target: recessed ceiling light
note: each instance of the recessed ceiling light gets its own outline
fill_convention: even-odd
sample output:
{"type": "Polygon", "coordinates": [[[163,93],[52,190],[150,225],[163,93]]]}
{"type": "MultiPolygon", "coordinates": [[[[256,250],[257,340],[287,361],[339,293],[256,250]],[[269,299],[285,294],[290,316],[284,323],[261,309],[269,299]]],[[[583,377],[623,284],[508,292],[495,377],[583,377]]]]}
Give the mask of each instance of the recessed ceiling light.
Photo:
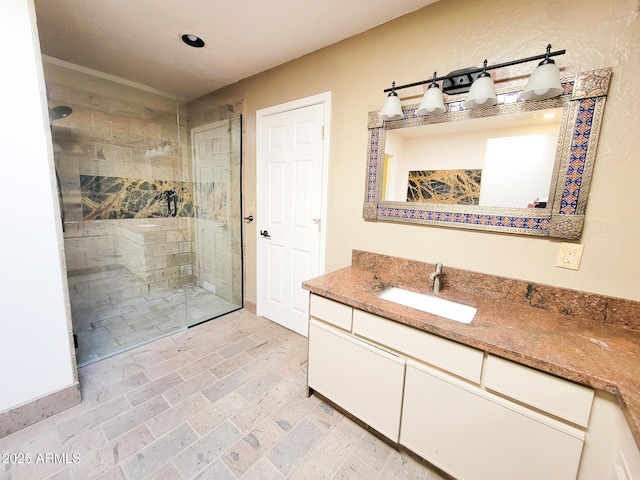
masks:
{"type": "Polygon", "coordinates": [[[199,37],[193,34],[182,34],[181,37],[182,41],[186,44],[192,47],[199,48],[201,48],[205,46],[205,42],[199,37]]]}

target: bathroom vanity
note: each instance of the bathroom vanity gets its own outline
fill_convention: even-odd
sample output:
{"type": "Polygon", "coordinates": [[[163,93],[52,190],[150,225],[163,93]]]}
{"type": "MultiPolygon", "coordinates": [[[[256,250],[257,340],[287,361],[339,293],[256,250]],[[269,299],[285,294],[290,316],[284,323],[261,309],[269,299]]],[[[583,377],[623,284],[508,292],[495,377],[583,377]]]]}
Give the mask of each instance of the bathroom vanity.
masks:
{"type": "MultiPolygon", "coordinates": [[[[429,274],[435,266],[391,257],[355,251],[351,267],[305,282],[304,287],[311,291],[310,312],[308,386],[391,441],[412,451],[457,479],[540,479],[621,480],[640,479],[639,425],[640,399],[640,332],[620,326],[598,324],[583,311],[577,316],[554,312],[549,299],[546,309],[518,303],[519,293],[531,297],[532,292],[566,299],[565,312],[573,304],[585,304],[585,298],[569,299],[570,291],[549,290],[527,283],[445,268],[443,297],[478,308],[472,323],[466,325],[379,298],[381,292],[393,285],[427,293],[429,274]],[[464,272],[473,278],[473,288],[462,290],[464,272]],[[480,294],[477,289],[493,284],[492,293],[480,294]]],[[[633,302],[607,303],[626,315],[638,306],[633,302]]]]}

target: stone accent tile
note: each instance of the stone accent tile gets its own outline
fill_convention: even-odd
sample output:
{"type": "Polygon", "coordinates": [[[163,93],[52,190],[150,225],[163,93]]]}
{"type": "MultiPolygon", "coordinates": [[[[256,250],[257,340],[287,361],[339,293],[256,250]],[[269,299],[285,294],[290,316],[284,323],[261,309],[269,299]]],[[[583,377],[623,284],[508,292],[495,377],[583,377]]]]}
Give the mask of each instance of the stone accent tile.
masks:
{"type": "Polygon", "coordinates": [[[244,371],[239,370],[223,378],[209,387],[202,391],[203,395],[212,403],[214,403],[242,385],[248,380],[248,376],[244,371]]]}
{"type": "Polygon", "coordinates": [[[271,420],[267,419],[224,453],[223,460],[232,472],[238,476],[243,474],[261,457],[284,436],[284,432],[271,420]]]}
{"type": "Polygon", "coordinates": [[[272,371],[268,371],[263,374],[250,381],[237,390],[249,401],[253,401],[262,396],[268,391],[270,390],[284,379],[277,373],[272,371]]]}
{"type": "Polygon", "coordinates": [[[83,413],[64,422],[58,426],[57,430],[61,443],[72,437],[88,430],[95,426],[115,417],[130,409],[130,405],[124,397],[119,397],[115,399],[83,413]]]}
{"type": "Polygon", "coordinates": [[[106,386],[83,394],[83,403],[92,406],[99,405],[131,391],[149,382],[148,378],[143,372],[139,372],[112,384],[106,386]]]}
{"type": "Polygon", "coordinates": [[[324,434],[321,429],[309,421],[305,419],[294,428],[268,452],[266,456],[280,472],[286,476],[290,473],[309,451],[314,447],[324,434]]]}
{"type": "Polygon", "coordinates": [[[247,401],[237,392],[232,392],[190,419],[189,423],[200,436],[203,436],[240,410],[246,405],[247,401]]]}
{"type": "Polygon", "coordinates": [[[141,450],[135,455],[122,462],[123,468],[129,478],[134,479],[142,479],[157,470],[168,461],[167,460],[178,454],[188,446],[198,439],[197,434],[186,424],[182,424],[181,426],[173,430],[166,435],[157,440],[141,450]]]}
{"type": "Polygon", "coordinates": [[[353,452],[354,455],[378,472],[381,471],[390,455],[395,450],[387,444],[373,435],[371,434],[366,434],[361,438],[353,452]]]}
{"type": "Polygon", "coordinates": [[[174,458],[173,463],[184,478],[190,478],[197,474],[209,464],[215,460],[241,437],[241,433],[238,430],[232,423],[227,421],[217,427],[174,458]]]}
{"type": "Polygon", "coordinates": [[[105,423],[102,428],[108,440],[112,440],[118,437],[128,431],[143,423],[169,408],[169,406],[165,399],[160,396],[157,396],[140,405],[105,423]]]}
{"type": "Polygon", "coordinates": [[[193,396],[163,412],[147,421],[147,425],[156,437],[160,437],[188,420],[211,405],[200,393],[193,396]]]}
{"type": "Polygon", "coordinates": [[[248,337],[245,337],[232,344],[218,351],[226,360],[240,353],[256,346],[257,344],[255,341],[248,337]]]}
{"type": "Polygon", "coordinates": [[[244,433],[248,433],[268,417],[272,412],[280,407],[284,402],[276,393],[270,391],[261,397],[246,405],[233,416],[232,420],[239,429],[244,433]]]}
{"type": "Polygon", "coordinates": [[[285,476],[270,462],[264,457],[263,457],[250,468],[241,478],[243,480],[284,480],[285,476]]]}
{"type": "Polygon", "coordinates": [[[212,384],[218,380],[216,376],[209,371],[205,371],[197,376],[180,384],[164,393],[164,396],[172,406],[199,392],[212,384]]]}
{"type": "Polygon", "coordinates": [[[304,458],[291,474],[290,477],[299,480],[328,480],[333,479],[334,473],[325,466],[311,453],[304,457],[304,458]]]}
{"type": "Polygon", "coordinates": [[[336,471],[341,464],[346,460],[353,451],[365,433],[364,429],[344,416],[339,423],[328,431],[328,432],[314,448],[313,453],[320,462],[331,470],[336,471]]]}
{"type": "Polygon", "coordinates": [[[217,352],[215,352],[197,361],[191,363],[179,369],[178,372],[183,379],[187,380],[208,370],[222,363],[225,359],[217,352]]]}
{"type": "Polygon", "coordinates": [[[211,370],[218,378],[222,378],[234,372],[255,361],[256,360],[245,352],[243,352],[227,360],[212,368],[211,370]]]}
{"type": "MultiPolygon", "coordinates": [[[[229,471],[224,463],[219,459],[218,459],[213,462],[199,474],[193,478],[196,480],[207,480],[211,479],[220,480],[235,480],[236,477],[229,471]]],[[[264,477],[260,480],[266,480],[264,477]]]]}
{"type": "Polygon", "coordinates": [[[156,380],[152,381],[133,391],[126,395],[127,398],[131,404],[134,407],[148,400],[153,397],[157,396],[183,382],[182,376],[181,378],[175,371],[156,380]]]}
{"type": "Polygon", "coordinates": [[[337,480],[369,480],[376,477],[377,473],[370,467],[357,457],[352,455],[342,464],[334,478],[337,480]]]}

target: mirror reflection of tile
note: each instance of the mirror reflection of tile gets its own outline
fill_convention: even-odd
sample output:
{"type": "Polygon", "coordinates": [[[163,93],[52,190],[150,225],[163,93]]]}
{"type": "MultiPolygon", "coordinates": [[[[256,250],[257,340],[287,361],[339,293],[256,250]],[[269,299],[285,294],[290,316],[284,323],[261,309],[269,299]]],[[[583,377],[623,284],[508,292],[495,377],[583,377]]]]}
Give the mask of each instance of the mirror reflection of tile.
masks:
{"type": "Polygon", "coordinates": [[[471,205],[479,205],[482,169],[461,170],[419,170],[409,171],[408,179],[407,202],[420,202],[471,205]]]}

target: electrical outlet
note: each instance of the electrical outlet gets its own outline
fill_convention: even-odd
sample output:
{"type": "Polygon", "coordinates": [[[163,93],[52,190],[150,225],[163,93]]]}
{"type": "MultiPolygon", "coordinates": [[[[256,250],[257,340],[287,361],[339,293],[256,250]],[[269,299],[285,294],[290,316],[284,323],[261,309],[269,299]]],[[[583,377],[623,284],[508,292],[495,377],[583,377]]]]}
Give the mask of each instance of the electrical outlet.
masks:
{"type": "Polygon", "coordinates": [[[574,270],[578,270],[579,268],[584,248],[584,245],[580,244],[566,243],[562,243],[558,257],[556,266],[574,270]]]}

